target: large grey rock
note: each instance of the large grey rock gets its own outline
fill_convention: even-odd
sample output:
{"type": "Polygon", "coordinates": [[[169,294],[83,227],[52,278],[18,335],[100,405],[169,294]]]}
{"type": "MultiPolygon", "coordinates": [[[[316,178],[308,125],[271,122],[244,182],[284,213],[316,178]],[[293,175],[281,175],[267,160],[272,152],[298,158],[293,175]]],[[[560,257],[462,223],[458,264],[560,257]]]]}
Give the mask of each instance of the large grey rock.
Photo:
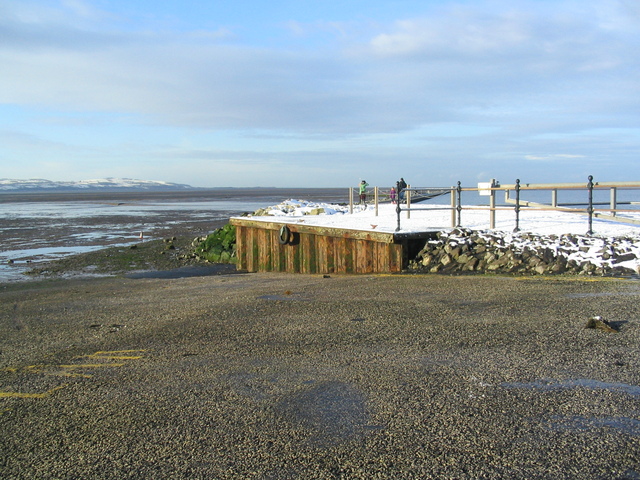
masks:
{"type": "Polygon", "coordinates": [[[621,263],[635,260],[636,256],[631,247],[638,239],[603,239],[573,235],[554,235],[546,236],[524,233],[515,235],[492,231],[472,231],[468,229],[457,228],[449,232],[441,231],[436,236],[437,240],[429,240],[409,266],[415,270],[425,270],[431,273],[482,272],[537,274],[556,274],[569,273],[585,275],[625,275],[639,273],[632,269],[620,266],[621,263]]]}

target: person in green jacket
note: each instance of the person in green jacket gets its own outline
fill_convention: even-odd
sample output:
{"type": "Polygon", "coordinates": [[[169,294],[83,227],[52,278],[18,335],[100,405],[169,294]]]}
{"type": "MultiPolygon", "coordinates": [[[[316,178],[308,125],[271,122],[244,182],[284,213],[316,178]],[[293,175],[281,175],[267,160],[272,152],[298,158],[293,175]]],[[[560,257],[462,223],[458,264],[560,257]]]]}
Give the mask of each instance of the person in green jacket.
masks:
{"type": "Polygon", "coordinates": [[[364,180],[363,179],[360,183],[359,188],[359,196],[360,204],[366,204],[366,188],[367,188],[369,184],[364,180]]]}

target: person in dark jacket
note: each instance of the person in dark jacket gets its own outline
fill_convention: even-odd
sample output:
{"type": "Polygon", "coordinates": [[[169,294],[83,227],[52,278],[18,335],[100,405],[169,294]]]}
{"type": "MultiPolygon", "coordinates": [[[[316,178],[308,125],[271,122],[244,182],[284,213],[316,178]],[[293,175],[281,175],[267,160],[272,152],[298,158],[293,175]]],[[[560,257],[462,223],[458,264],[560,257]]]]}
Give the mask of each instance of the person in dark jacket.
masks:
{"type": "Polygon", "coordinates": [[[398,183],[398,193],[399,199],[400,201],[404,200],[404,191],[407,187],[407,183],[405,181],[402,177],[398,183]]]}

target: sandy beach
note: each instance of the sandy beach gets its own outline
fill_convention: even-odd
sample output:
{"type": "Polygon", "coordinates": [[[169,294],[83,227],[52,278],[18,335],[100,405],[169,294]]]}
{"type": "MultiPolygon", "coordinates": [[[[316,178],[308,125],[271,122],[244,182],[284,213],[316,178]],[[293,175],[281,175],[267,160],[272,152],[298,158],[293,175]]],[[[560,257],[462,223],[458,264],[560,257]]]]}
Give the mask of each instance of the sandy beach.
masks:
{"type": "Polygon", "coordinates": [[[639,282],[630,280],[574,277],[433,276],[418,275],[368,276],[315,276],[276,274],[231,274],[177,279],[135,279],[120,277],[86,280],[50,280],[0,285],[0,476],[4,479],[56,478],[113,479],[173,478],[206,479],[453,478],[640,479],[640,368],[639,282]],[[584,328],[590,318],[600,314],[618,333],[584,328]]]}

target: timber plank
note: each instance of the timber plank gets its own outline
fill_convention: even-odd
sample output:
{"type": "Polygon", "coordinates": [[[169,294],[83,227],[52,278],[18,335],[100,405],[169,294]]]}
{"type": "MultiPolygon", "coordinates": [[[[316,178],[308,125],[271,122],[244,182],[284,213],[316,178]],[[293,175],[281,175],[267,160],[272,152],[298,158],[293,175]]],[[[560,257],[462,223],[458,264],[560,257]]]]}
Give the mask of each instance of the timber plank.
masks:
{"type": "Polygon", "coordinates": [[[263,228],[266,222],[252,222],[249,227],[243,223],[236,223],[236,243],[238,268],[253,272],[281,272],[315,274],[320,273],[329,273],[360,274],[400,272],[406,263],[406,239],[394,242],[382,241],[351,235],[352,231],[344,231],[342,236],[324,234],[322,229],[311,231],[300,231],[298,225],[291,225],[292,239],[288,244],[282,245],[279,241],[279,228],[263,228]]]}
{"type": "Polygon", "coordinates": [[[243,239],[242,241],[244,227],[238,226],[236,229],[236,264],[238,269],[242,270],[246,270],[246,265],[244,259],[246,252],[246,248],[245,250],[243,239]]]}

